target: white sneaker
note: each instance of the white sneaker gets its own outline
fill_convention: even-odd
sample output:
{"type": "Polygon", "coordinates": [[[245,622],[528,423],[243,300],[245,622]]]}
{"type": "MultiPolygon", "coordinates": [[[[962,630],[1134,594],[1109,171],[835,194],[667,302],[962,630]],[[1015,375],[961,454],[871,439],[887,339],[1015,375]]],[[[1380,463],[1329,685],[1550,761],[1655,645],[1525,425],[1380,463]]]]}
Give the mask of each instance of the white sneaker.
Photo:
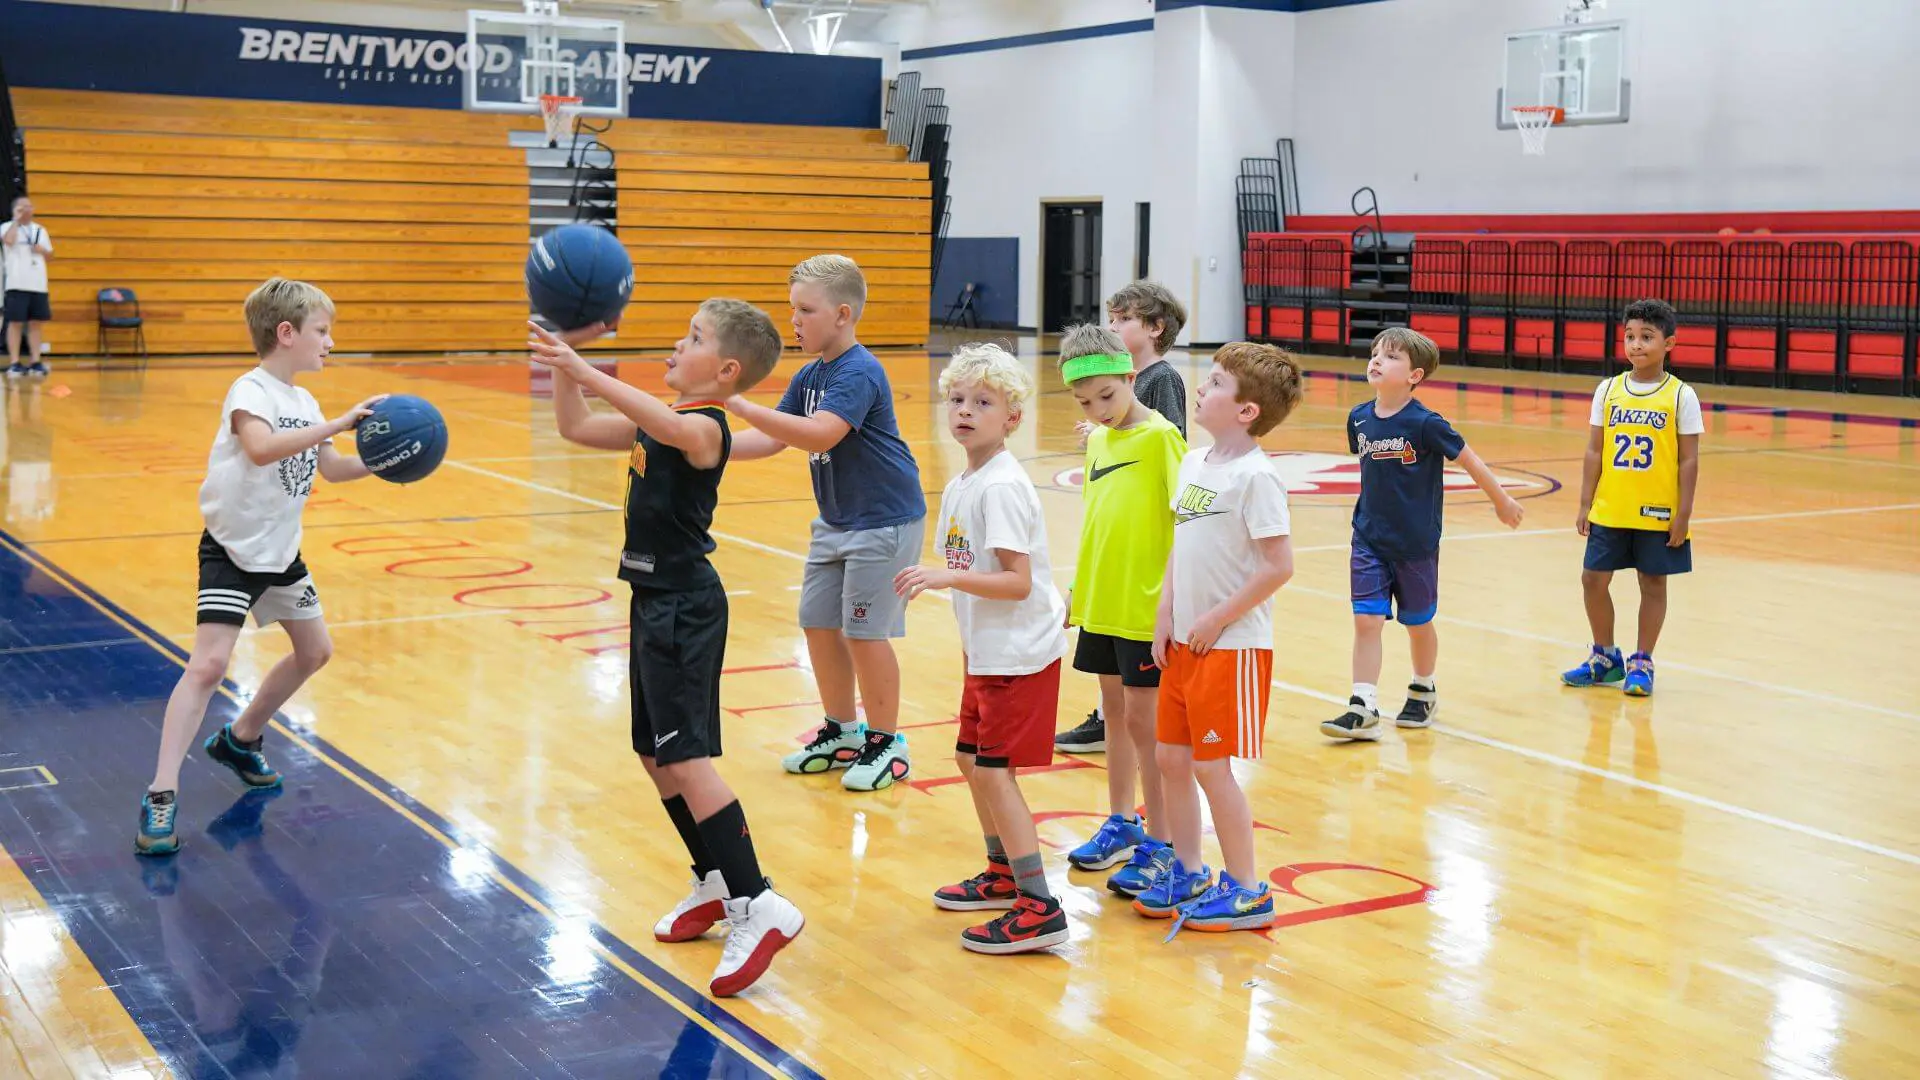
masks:
{"type": "Polygon", "coordinates": [[[804,916],[792,903],[772,890],[770,886],[756,897],[725,900],[725,911],[730,929],[721,960],[715,970],[709,989],[715,997],[731,997],[748,988],[766,971],[774,955],[800,934],[805,924],[804,916]]]}
{"type": "Polygon", "coordinates": [[[693,878],[691,892],[655,924],[654,935],[660,942],[683,942],[700,937],[715,923],[726,918],[725,905],[729,892],[720,871],[716,869],[708,872],[704,878],[693,878]]]}

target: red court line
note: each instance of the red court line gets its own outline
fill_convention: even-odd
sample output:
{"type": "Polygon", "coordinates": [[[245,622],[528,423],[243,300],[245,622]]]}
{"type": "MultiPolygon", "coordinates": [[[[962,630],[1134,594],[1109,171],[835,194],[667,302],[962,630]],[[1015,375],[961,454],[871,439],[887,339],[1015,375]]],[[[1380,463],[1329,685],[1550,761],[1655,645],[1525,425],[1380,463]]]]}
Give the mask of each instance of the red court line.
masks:
{"type": "Polygon", "coordinates": [[[800,669],[801,665],[798,661],[790,660],[782,663],[729,668],[723,668],[722,675],[729,675],[768,671],[795,669],[800,669]]]}
{"type": "MultiPolygon", "coordinates": [[[[1019,774],[1023,777],[1041,774],[1091,769],[1104,771],[1105,767],[1076,758],[1069,758],[1046,766],[1020,769],[1019,774]]],[[[966,783],[965,777],[956,775],[920,780],[909,780],[906,785],[929,795],[934,788],[966,783]]]]}

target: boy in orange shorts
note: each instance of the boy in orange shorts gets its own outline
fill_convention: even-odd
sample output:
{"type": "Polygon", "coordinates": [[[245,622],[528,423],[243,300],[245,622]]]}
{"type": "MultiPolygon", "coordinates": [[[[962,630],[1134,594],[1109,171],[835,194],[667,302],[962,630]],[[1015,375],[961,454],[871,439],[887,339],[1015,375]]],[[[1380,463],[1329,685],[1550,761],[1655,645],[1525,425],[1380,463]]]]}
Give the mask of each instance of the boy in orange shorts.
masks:
{"type": "Polygon", "coordinates": [[[1256,888],[1251,808],[1231,771],[1231,760],[1259,758],[1272,669],[1271,597],[1294,572],[1285,486],[1256,440],[1290,415],[1302,398],[1301,374],[1294,358],[1277,347],[1236,341],[1222,346],[1197,391],[1195,421],[1213,437],[1213,446],[1188,452],[1180,468],[1174,537],[1159,608],[1152,652],[1162,671],[1156,729],[1156,757],[1162,775],[1163,799],[1176,857],[1168,870],[1134,900],[1135,911],[1152,918],[1178,917],[1173,933],[1186,926],[1213,931],[1265,928],[1274,922],[1274,903],[1264,880],[1256,888]],[[1216,883],[1202,860],[1199,788],[1205,788],[1225,867],[1216,883]]]}

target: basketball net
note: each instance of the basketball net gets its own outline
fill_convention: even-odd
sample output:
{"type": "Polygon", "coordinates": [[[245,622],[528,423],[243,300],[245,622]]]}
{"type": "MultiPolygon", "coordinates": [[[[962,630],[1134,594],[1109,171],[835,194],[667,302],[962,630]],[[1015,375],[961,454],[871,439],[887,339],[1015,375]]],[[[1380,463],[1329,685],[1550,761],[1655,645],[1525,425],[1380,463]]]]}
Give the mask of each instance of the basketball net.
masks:
{"type": "Polygon", "coordinates": [[[1545,156],[1547,134],[1551,127],[1560,122],[1565,112],[1558,107],[1546,106],[1525,106],[1512,108],[1511,116],[1520,133],[1523,144],[1523,154],[1530,156],[1545,156]]]}
{"type": "Polygon", "coordinates": [[[577,111],[582,99],[576,96],[542,94],[539,99],[541,113],[546,132],[549,148],[556,148],[561,136],[565,131],[569,122],[577,111]]]}

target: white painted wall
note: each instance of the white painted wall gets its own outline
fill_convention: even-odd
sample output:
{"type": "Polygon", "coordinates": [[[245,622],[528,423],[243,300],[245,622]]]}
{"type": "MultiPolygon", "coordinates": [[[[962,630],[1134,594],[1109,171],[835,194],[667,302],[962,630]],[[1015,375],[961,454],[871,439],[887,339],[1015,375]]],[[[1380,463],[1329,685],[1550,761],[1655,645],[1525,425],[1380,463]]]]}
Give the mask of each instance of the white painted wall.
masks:
{"type": "Polygon", "coordinates": [[[1613,0],[1605,17],[1626,20],[1633,115],[1627,124],[1560,128],[1550,133],[1546,158],[1521,156],[1517,132],[1495,130],[1493,114],[1505,32],[1559,24],[1560,0],[1396,0],[1297,16],[1297,94],[1303,201],[1308,212],[1345,212],[1350,192],[1365,183],[1377,188],[1386,211],[1591,211],[1595,212],[1911,208],[1920,205],[1920,69],[1920,3],[1905,0],[1613,0]]]}
{"type": "Polygon", "coordinates": [[[1018,238],[1020,251],[1019,324],[1034,327],[1039,321],[1039,246],[1042,199],[1096,199],[1103,202],[1102,288],[1109,292],[1132,278],[1135,202],[1150,200],[1153,182],[1153,34],[1139,33],[1020,49],[903,61],[904,69],[921,71],[925,85],[944,88],[951,114],[953,175],[951,236],[1018,238]]]}

